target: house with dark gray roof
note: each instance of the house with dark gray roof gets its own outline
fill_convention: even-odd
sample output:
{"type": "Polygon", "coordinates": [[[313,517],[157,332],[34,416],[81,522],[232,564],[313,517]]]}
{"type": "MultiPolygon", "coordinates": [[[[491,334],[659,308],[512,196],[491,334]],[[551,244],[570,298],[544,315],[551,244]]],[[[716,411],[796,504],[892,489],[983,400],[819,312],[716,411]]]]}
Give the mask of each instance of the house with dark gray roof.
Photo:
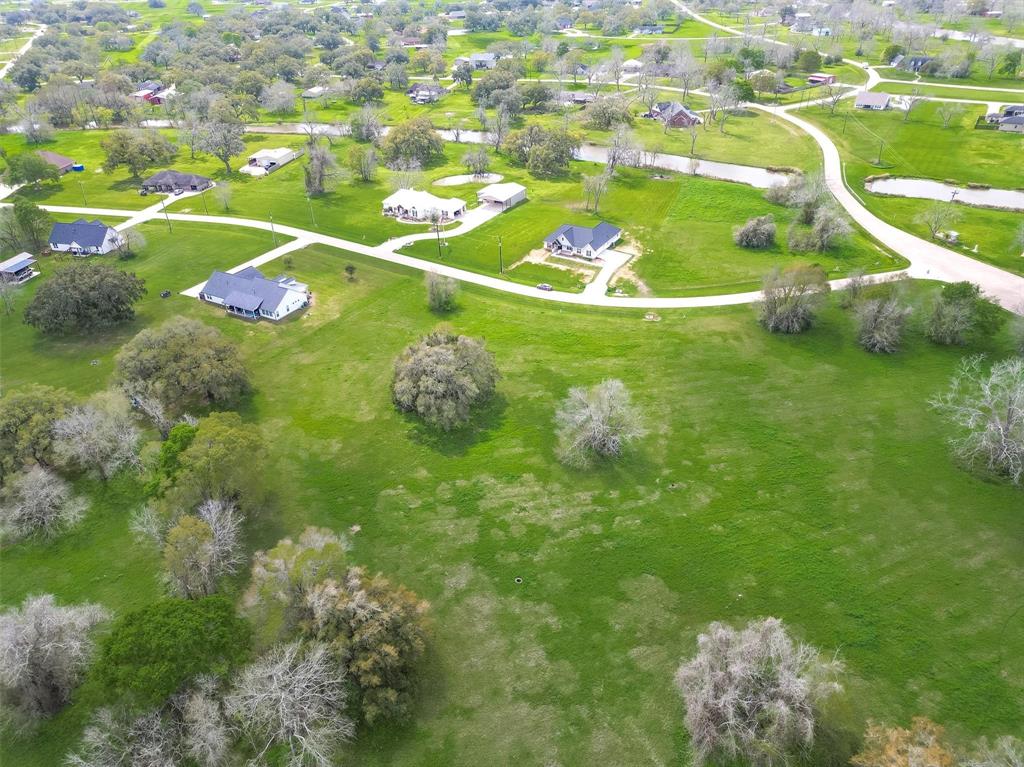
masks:
{"type": "Polygon", "coordinates": [[[688,127],[702,123],[701,117],[687,106],[676,101],[670,102],[658,102],[651,110],[648,115],[661,121],[671,127],[688,127]]]}
{"type": "Polygon", "coordinates": [[[234,274],[218,271],[214,271],[199,293],[199,299],[224,307],[228,313],[251,319],[267,318],[273,320],[279,320],[309,305],[310,295],[308,286],[286,275],[281,275],[269,280],[256,267],[248,267],[234,274]]]}
{"type": "Polygon", "coordinates": [[[185,173],[174,170],[162,170],[149,177],[143,182],[142,189],[148,193],[155,193],[159,192],[170,193],[181,191],[200,191],[212,187],[213,183],[210,179],[196,174],[185,173]]]}
{"type": "Polygon", "coordinates": [[[565,255],[581,257],[591,261],[616,243],[621,238],[621,229],[606,222],[601,222],[594,228],[572,225],[563,225],[549,235],[544,240],[544,247],[556,255],[565,255]]]}
{"type": "Polygon", "coordinates": [[[123,238],[117,230],[98,220],[88,221],[83,218],[71,223],[55,223],[48,238],[49,246],[52,251],[69,253],[78,256],[105,254],[123,245],[123,238]]]}
{"type": "Polygon", "coordinates": [[[999,127],[998,130],[1001,131],[1024,133],[1024,115],[1017,116],[1004,117],[998,122],[999,127]]]}

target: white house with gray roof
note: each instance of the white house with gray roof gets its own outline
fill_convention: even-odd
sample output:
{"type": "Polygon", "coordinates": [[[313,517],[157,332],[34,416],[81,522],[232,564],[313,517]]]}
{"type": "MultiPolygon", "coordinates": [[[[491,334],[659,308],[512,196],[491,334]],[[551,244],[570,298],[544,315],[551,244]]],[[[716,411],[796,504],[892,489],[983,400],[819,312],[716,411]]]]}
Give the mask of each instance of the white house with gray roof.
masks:
{"type": "Polygon", "coordinates": [[[621,229],[606,222],[601,222],[594,228],[564,224],[544,239],[544,247],[556,255],[567,255],[581,257],[588,260],[593,260],[615,244],[621,238],[621,229]]]}
{"type": "Polygon", "coordinates": [[[234,274],[218,271],[214,271],[199,293],[199,299],[224,307],[228,313],[251,319],[267,318],[273,320],[280,320],[308,305],[310,298],[308,286],[282,274],[269,280],[256,267],[248,267],[234,274]]]}
{"type": "Polygon", "coordinates": [[[88,221],[83,218],[71,223],[55,223],[48,238],[49,246],[52,251],[69,253],[77,256],[102,255],[122,246],[124,242],[122,235],[115,229],[98,220],[88,221]]]}

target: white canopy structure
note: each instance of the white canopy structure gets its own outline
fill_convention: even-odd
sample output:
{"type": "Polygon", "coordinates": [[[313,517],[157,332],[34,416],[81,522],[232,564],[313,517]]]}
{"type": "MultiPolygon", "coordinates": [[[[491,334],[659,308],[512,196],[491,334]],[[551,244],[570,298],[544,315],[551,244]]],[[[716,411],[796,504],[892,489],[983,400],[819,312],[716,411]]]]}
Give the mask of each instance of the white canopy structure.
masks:
{"type": "Polygon", "coordinates": [[[424,191],[403,188],[395,192],[383,200],[383,214],[397,217],[422,221],[430,219],[435,212],[439,215],[441,220],[448,220],[460,217],[466,210],[466,202],[456,198],[441,198],[424,191]]]}

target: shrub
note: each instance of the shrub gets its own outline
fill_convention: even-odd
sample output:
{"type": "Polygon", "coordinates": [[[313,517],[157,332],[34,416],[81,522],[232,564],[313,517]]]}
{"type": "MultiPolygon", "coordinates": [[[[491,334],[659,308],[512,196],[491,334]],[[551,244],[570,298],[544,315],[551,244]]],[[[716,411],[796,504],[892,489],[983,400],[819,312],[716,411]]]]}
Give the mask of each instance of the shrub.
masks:
{"type": "Polygon", "coordinates": [[[747,248],[767,248],[775,245],[776,226],[772,214],[749,219],[744,226],[734,229],[734,240],[737,245],[747,248]]]}
{"type": "Polygon", "coordinates": [[[557,451],[560,460],[570,466],[583,467],[590,465],[594,458],[618,458],[625,446],[643,435],[642,420],[639,410],[632,404],[629,391],[621,381],[610,378],[590,388],[574,387],[560,406],[556,414],[558,446],[557,451]]]}
{"type": "Polygon", "coordinates": [[[50,470],[37,465],[32,467],[14,478],[0,502],[0,532],[14,540],[36,534],[49,538],[55,537],[79,521],[87,508],[87,503],[82,499],[73,496],[70,485],[50,470]]]}
{"type": "Polygon", "coordinates": [[[900,349],[907,321],[913,309],[906,305],[897,291],[893,291],[888,297],[861,300],[857,305],[856,312],[858,323],[858,341],[863,348],[873,353],[894,353],[900,349]]]}
{"type": "Polygon", "coordinates": [[[427,289],[428,304],[430,309],[435,312],[448,312],[455,309],[458,289],[458,282],[454,279],[429,270],[424,277],[427,289]]]}
{"type": "Polygon", "coordinates": [[[396,361],[393,385],[393,396],[396,407],[405,412],[414,412],[430,424],[447,431],[468,423],[472,408],[481,404],[493,395],[499,375],[492,354],[486,350],[482,341],[445,332],[433,332],[408,348],[396,361]]]}
{"type": "Polygon", "coordinates": [[[777,268],[764,278],[762,290],[762,299],[759,305],[759,321],[769,332],[800,333],[811,327],[823,297],[830,289],[824,271],[819,267],[798,267],[781,273],[777,268]]]}

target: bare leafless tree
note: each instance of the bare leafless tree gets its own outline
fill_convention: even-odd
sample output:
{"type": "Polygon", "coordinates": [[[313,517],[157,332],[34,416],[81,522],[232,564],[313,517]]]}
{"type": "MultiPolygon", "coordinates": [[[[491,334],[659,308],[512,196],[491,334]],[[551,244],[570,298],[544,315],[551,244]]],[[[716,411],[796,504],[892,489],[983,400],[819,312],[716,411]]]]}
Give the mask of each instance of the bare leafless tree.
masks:
{"type": "Polygon", "coordinates": [[[79,521],[88,507],[84,499],[73,496],[70,484],[49,469],[36,464],[11,480],[0,502],[0,530],[4,537],[18,539],[35,534],[48,538],[55,537],[79,521]]]}
{"type": "Polygon", "coordinates": [[[138,446],[141,435],[133,420],[128,403],[122,395],[111,392],[101,392],[90,399],[86,404],[73,408],[69,413],[54,424],[55,453],[64,461],[88,471],[95,471],[104,481],[126,466],[139,466],[138,446]]]}
{"type": "Polygon", "coordinates": [[[4,703],[22,723],[28,723],[55,713],[68,702],[94,652],[92,630],[108,617],[106,611],[97,604],[58,606],[53,596],[47,594],[26,598],[21,605],[0,615],[0,684],[4,703]]]}
{"type": "Polygon", "coordinates": [[[69,755],[66,760],[66,767],[172,767],[178,764],[176,732],[157,710],[137,715],[105,708],[99,710],[85,731],[78,751],[69,755]]]}
{"type": "Polygon", "coordinates": [[[1009,478],[1014,484],[1020,484],[1024,478],[1024,359],[1016,357],[994,363],[988,371],[984,369],[982,356],[974,356],[963,361],[947,392],[932,399],[931,405],[962,429],[962,433],[950,440],[955,452],[961,459],[970,464],[983,464],[989,471],[1009,478]]]}
{"type": "Polygon", "coordinates": [[[927,227],[932,238],[937,239],[942,231],[946,229],[961,218],[961,214],[954,204],[946,202],[934,202],[913,218],[913,222],[927,227]]]}
{"type": "Polygon", "coordinates": [[[600,200],[606,192],[610,178],[610,174],[606,168],[602,172],[592,175],[582,175],[582,181],[585,199],[585,206],[588,211],[592,209],[595,213],[598,211],[600,200]]]}
{"type": "Polygon", "coordinates": [[[944,102],[936,109],[936,113],[941,119],[943,129],[948,128],[952,121],[957,121],[964,113],[964,109],[961,104],[948,102],[944,102]]]}
{"type": "Polygon", "coordinates": [[[837,680],[842,665],[836,660],[826,661],[814,647],[792,641],[780,619],[766,618],[737,630],[726,624],[714,623],[698,637],[696,655],[681,665],[674,678],[686,704],[685,724],[689,732],[696,763],[702,766],[708,759],[739,760],[759,767],[783,763],[813,742],[819,704],[841,688],[837,680]]]}
{"type": "Polygon", "coordinates": [[[641,437],[644,432],[640,411],[632,404],[630,393],[621,380],[607,379],[590,388],[574,387],[557,410],[555,418],[558,442],[557,452],[560,460],[570,466],[582,468],[590,465],[595,458],[618,458],[626,446],[641,437]]]}
{"type": "Polygon", "coordinates": [[[770,332],[799,333],[811,327],[821,302],[829,287],[825,274],[819,267],[801,267],[781,272],[776,268],[763,279],[762,299],[759,305],[759,321],[770,332]]]}
{"type": "Polygon", "coordinates": [[[297,642],[275,648],[242,671],[225,701],[225,709],[236,722],[260,760],[276,744],[287,749],[286,764],[292,767],[307,765],[330,767],[339,746],[353,736],[355,727],[345,710],[347,696],[344,673],[323,644],[315,643],[304,646],[297,642]]]}
{"type": "Polygon", "coordinates": [[[991,743],[983,737],[961,767],[1024,767],[1024,740],[1011,736],[1004,736],[991,743]]]}
{"type": "Polygon", "coordinates": [[[900,349],[907,322],[912,312],[912,308],[904,302],[902,291],[892,290],[887,296],[859,301],[856,307],[856,314],[858,322],[858,341],[863,348],[873,353],[894,353],[900,349]]]}

